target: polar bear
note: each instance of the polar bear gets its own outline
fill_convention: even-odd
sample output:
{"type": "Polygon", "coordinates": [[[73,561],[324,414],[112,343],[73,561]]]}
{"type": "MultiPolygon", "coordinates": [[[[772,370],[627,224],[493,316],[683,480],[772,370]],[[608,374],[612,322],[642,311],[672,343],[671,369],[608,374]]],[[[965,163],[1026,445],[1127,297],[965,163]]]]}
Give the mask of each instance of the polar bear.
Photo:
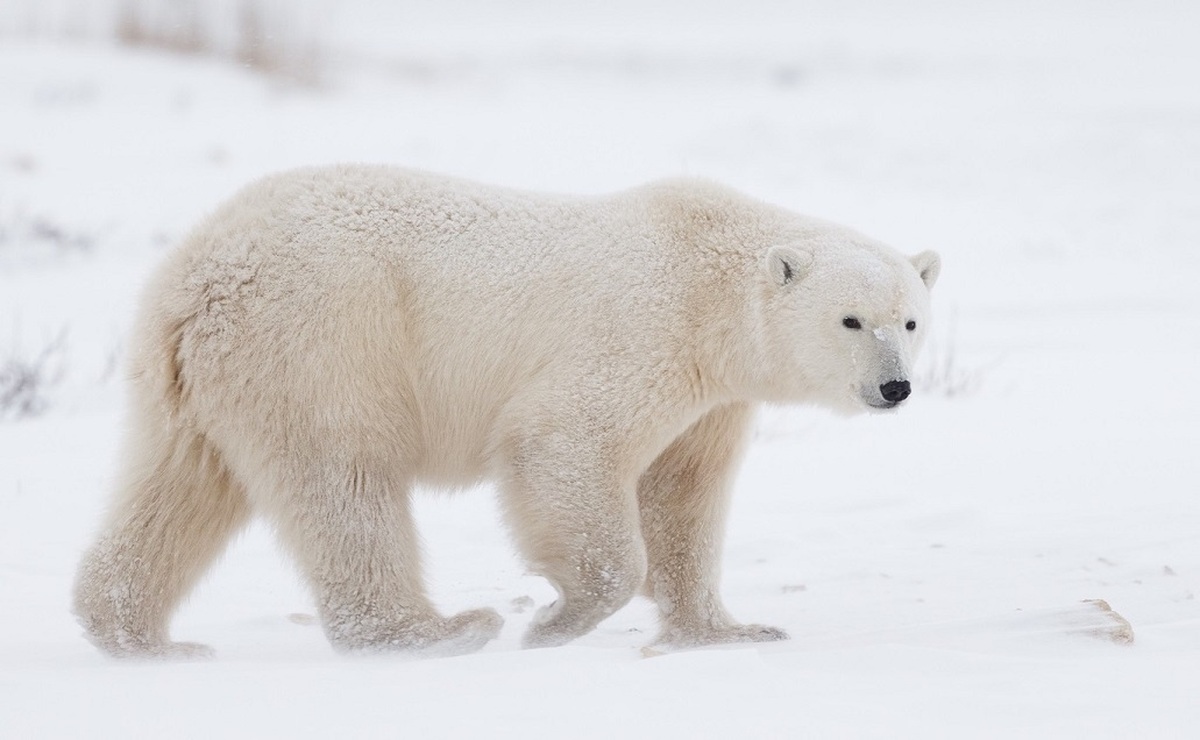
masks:
{"type": "Polygon", "coordinates": [[[443,617],[425,595],[409,495],[416,483],[454,489],[492,481],[521,555],[557,589],[558,599],[537,612],[523,639],[526,647],[558,646],[587,633],[640,592],[654,599],[662,619],[658,644],[677,646],[785,639],[783,629],[734,621],[717,593],[722,536],[729,489],[756,403],[812,403],[844,411],[896,408],[909,394],[910,369],[930,321],[929,293],[941,264],[933,251],[910,258],[845,228],[793,214],[701,180],[666,181],[603,197],[547,197],[387,167],[342,166],[294,171],[253,183],[202,223],[154,276],[142,301],[132,360],[130,425],[117,492],[100,536],[81,561],[73,607],[90,640],[109,655],[144,657],[208,654],[207,646],[170,641],[171,613],[252,514],[267,518],[311,587],[327,639],[340,651],[395,650],[445,655],[473,651],[498,634],[502,619],[490,608],[443,617]]]}

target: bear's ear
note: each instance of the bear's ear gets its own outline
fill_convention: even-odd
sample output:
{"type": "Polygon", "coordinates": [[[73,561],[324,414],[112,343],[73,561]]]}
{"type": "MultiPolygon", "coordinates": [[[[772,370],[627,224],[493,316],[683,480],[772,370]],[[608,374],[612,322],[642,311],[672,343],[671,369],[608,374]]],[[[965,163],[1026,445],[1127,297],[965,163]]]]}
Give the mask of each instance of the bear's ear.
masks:
{"type": "Polygon", "coordinates": [[[911,262],[928,289],[931,289],[938,279],[941,267],[941,262],[940,257],[935,251],[924,251],[910,258],[911,262]]]}
{"type": "Polygon", "coordinates": [[[811,253],[787,246],[775,246],[768,249],[765,265],[768,272],[775,284],[782,286],[798,281],[803,278],[811,266],[813,259],[811,253]]]}

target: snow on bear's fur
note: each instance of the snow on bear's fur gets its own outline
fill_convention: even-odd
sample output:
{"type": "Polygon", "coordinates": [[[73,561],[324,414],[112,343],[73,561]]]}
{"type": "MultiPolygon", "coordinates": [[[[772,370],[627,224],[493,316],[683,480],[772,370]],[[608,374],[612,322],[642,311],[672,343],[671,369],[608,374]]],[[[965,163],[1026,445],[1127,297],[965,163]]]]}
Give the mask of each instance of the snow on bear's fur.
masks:
{"type": "Polygon", "coordinates": [[[790,213],[709,183],[691,180],[663,182],[604,197],[555,197],[510,191],[399,169],[347,166],[277,174],[248,187],[200,225],[157,273],[143,298],[132,361],[131,423],[119,486],[101,535],[81,561],[73,607],[91,642],[118,657],[207,654],[206,646],[170,641],[171,613],[252,514],[268,519],[311,586],[326,635],[338,650],[400,650],[447,654],[476,650],[498,634],[502,618],[489,608],[443,617],[426,597],[409,497],[417,483],[456,489],[489,480],[497,486],[510,530],[530,567],[553,583],[560,597],[537,613],[523,640],[528,647],[561,645],[588,632],[640,592],[655,600],[661,616],[660,643],[672,646],[785,639],[784,630],[734,621],[717,592],[728,488],[757,402],[812,403],[845,411],[894,407],[908,396],[910,368],[930,320],[929,295],[941,262],[931,251],[909,259],[850,230],[790,213]]]}

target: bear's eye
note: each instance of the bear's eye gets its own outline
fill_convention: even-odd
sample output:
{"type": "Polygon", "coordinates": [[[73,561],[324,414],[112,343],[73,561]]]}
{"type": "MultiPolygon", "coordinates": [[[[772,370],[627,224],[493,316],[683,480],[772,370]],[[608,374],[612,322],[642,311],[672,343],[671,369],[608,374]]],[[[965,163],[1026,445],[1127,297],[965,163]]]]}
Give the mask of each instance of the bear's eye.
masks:
{"type": "Polygon", "coordinates": [[[910,332],[916,330],[916,321],[910,320],[906,323],[905,328],[910,332]]]}
{"type": "Polygon", "coordinates": [[[853,317],[845,317],[842,322],[845,327],[849,329],[858,330],[862,328],[861,322],[857,318],[853,317]]]}

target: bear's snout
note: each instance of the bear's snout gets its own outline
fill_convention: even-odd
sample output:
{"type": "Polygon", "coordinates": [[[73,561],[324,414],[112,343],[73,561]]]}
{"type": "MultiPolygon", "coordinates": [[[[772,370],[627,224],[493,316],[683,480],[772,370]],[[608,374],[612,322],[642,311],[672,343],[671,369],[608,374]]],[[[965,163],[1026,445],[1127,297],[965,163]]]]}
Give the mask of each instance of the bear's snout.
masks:
{"type": "Polygon", "coordinates": [[[885,400],[893,405],[898,404],[905,400],[911,394],[911,387],[909,381],[905,380],[893,380],[880,385],[880,393],[885,400]]]}

